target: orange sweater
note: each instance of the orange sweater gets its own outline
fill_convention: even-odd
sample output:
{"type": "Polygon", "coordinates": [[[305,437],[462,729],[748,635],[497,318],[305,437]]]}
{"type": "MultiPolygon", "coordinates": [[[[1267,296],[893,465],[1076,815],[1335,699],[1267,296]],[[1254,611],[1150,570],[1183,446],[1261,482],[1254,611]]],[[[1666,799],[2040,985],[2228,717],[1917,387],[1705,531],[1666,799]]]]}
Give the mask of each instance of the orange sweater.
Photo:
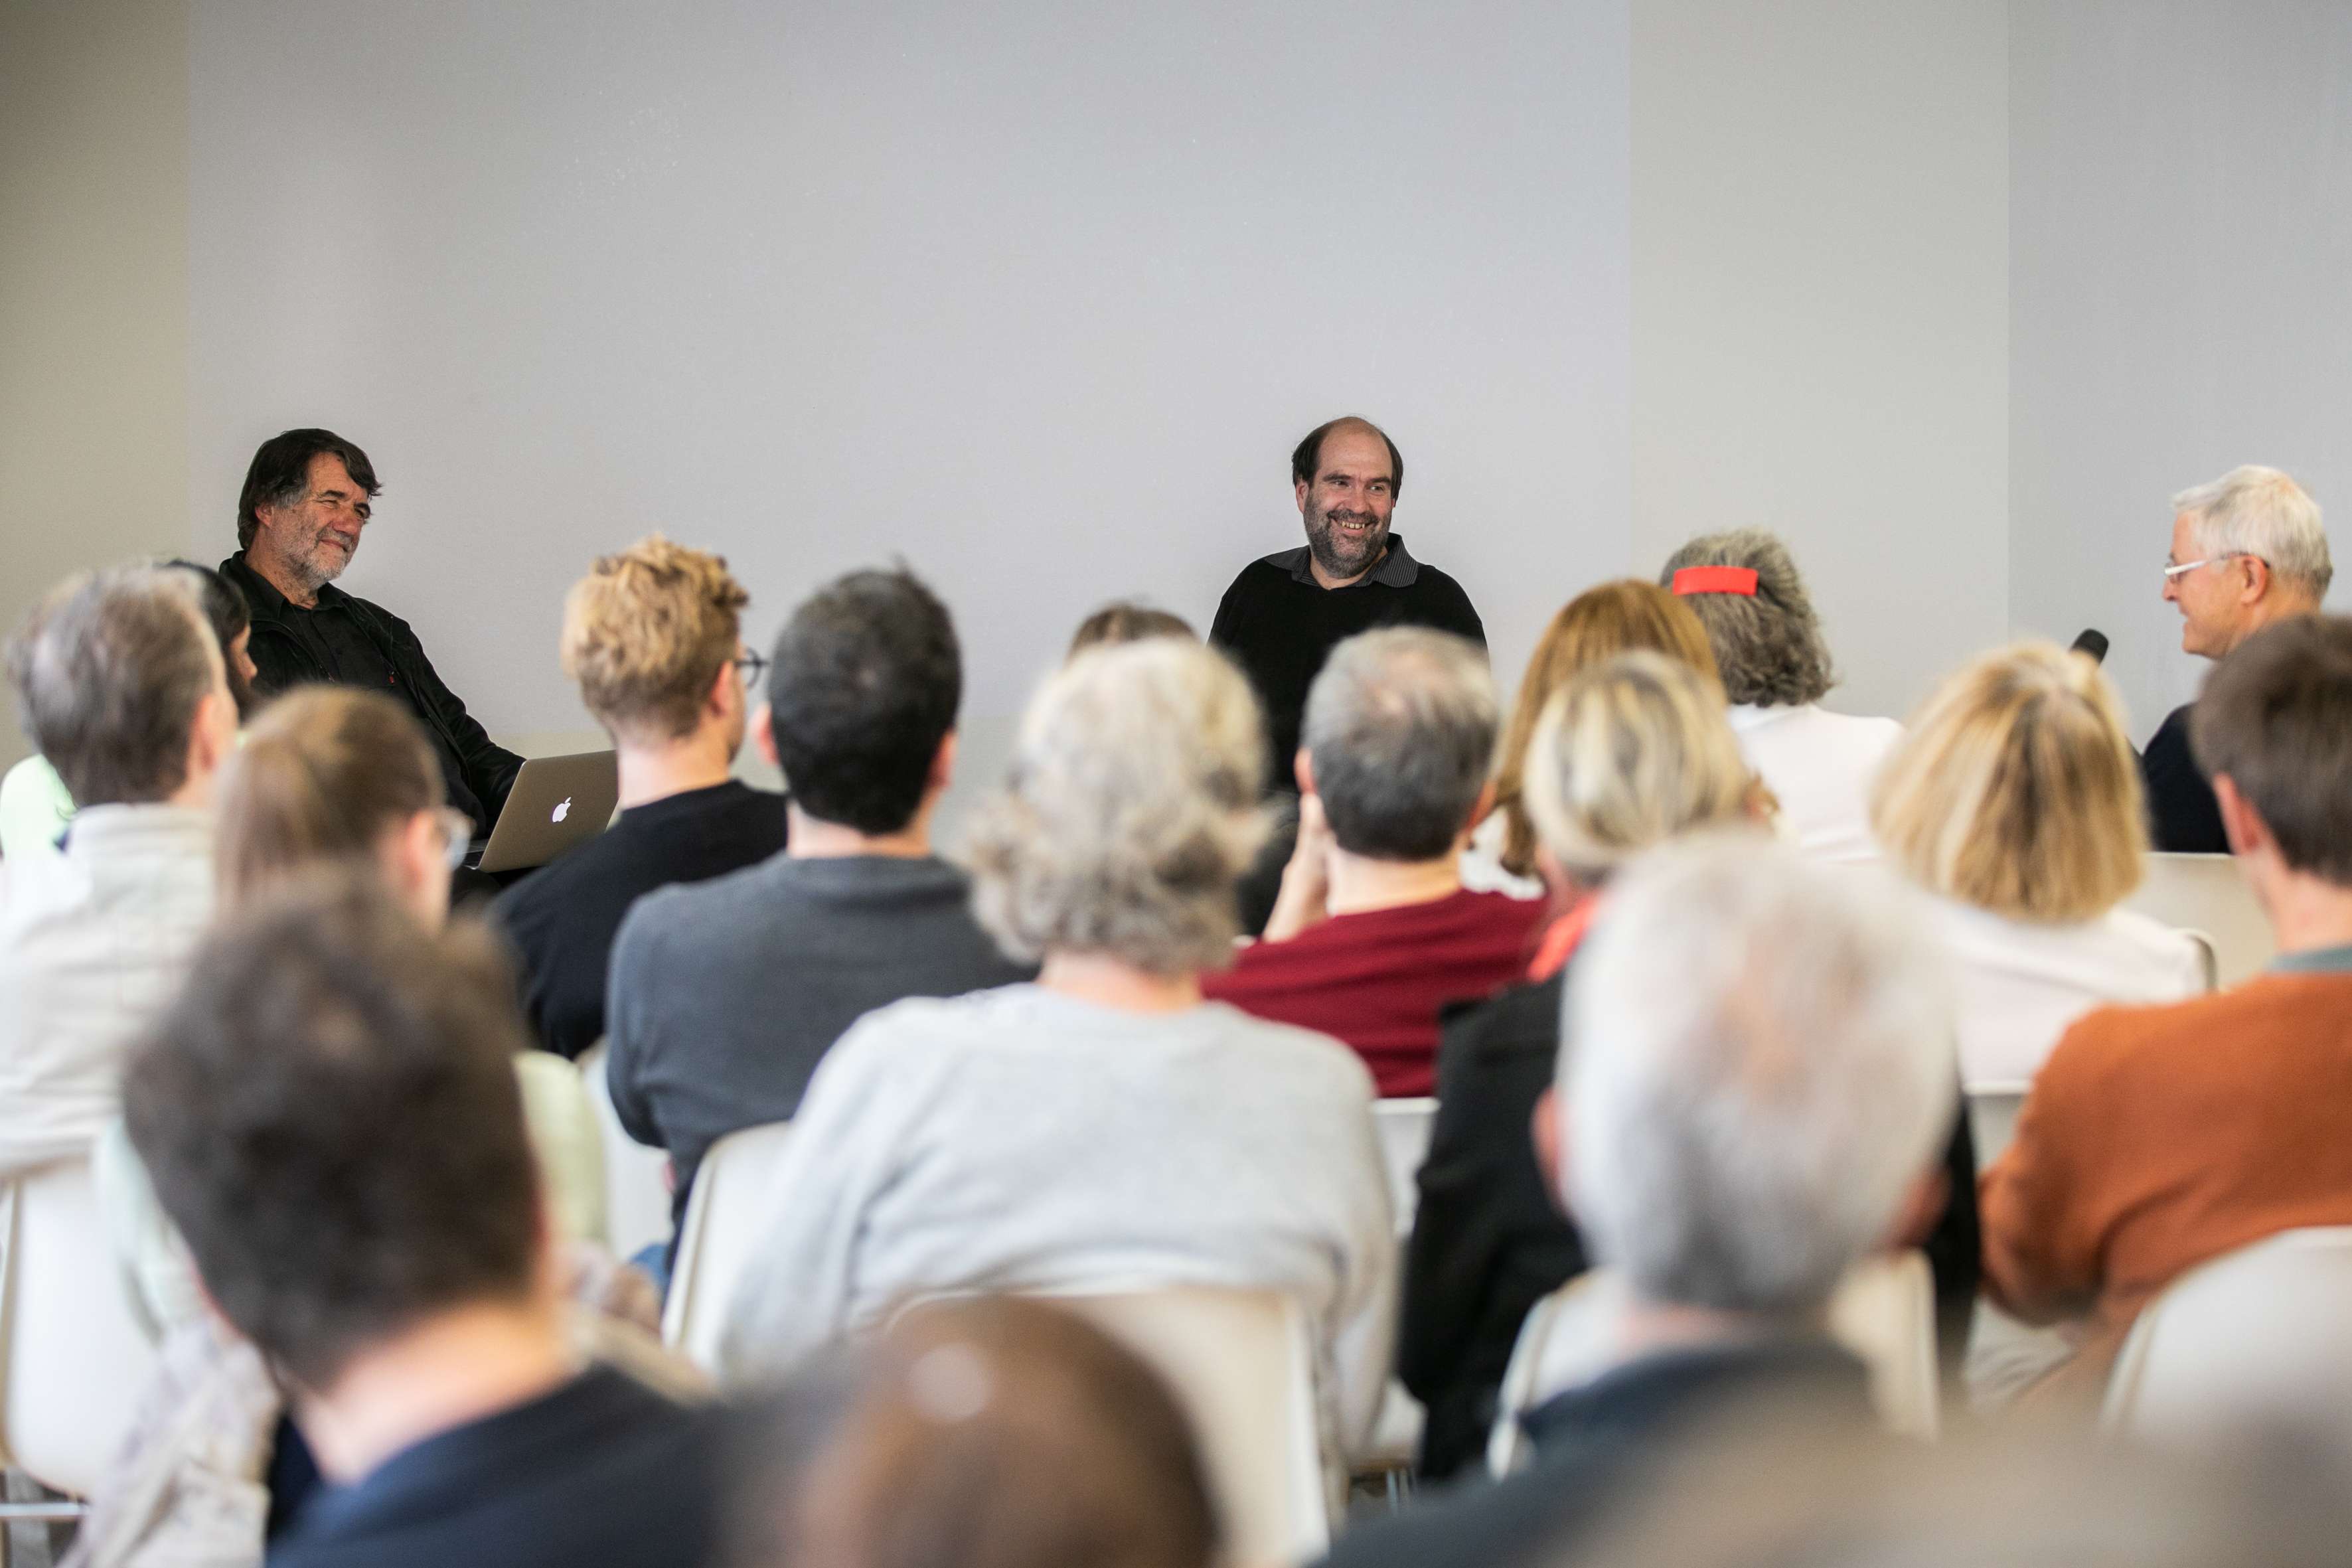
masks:
{"type": "Polygon", "coordinates": [[[2139,1310],[2170,1280],[2203,1261],[2289,1227],[2352,1224],[2352,973],[2268,973],[2231,991],[2167,1006],[2100,1008],[2072,1026],[2038,1074],[2019,1120],[2013,1144],[1979,1181],[1985,1289],[2000,1306],[2032,1322],[2089,1315],[2089,1334],[2077,1357],[2051,1380],[2050,1394],[2096,1397],[2119,1344],[2139,1310]]]}

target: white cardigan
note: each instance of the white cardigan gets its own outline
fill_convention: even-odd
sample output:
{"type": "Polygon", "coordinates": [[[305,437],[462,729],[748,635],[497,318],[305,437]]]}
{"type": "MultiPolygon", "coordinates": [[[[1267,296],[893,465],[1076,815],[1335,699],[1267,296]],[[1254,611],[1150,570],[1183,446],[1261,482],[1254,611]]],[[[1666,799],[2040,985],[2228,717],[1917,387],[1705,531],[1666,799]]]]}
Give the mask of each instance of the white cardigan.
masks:
{"type": "Polygon", "coordinates": [[[1874,860],[1879,853],[1869,826],[1869,792],[1877,770],[1904,731],[1895,720],[1837,714],[1812,704],[1767,707],[1740,704],[1730,707],[1727,716],[1745,758],[1778,799],[1782,823],[1804,854],[1832,861],[1874,860]]]}

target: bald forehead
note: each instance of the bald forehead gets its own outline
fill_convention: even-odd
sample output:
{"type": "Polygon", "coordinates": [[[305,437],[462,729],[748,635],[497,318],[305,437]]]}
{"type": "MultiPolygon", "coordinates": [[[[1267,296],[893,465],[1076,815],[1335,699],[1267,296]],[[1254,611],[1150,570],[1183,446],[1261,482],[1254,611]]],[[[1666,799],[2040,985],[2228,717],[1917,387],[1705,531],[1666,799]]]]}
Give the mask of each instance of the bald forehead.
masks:
{"type": "Polygon", "coordinates": [[[1362,420],[1342,420],[1325,433],[1317,457],[1314,477],[1319,479],[1328,474],[1341,473],[1359,479],[1384,478],[1393,480],[1395,476],[1387,441],[1376,427],[1362,420]]]}

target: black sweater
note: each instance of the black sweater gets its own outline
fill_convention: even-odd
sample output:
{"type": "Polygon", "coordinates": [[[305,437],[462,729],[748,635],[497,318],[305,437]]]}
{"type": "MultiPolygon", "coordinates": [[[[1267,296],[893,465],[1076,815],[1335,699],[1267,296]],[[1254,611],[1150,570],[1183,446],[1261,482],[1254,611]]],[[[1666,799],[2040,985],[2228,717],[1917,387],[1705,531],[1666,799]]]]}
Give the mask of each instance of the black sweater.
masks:
{"type": "Polygon", "coordinates": [[[1326,589],[1313,579],[1305,545],[1265,558],[1246,566],[1225,593],[1212,626],[1209,640],[1234,658],[1250,679],[1265,708],[1272,749],[1268,778],[1275,787],[1295,787],[1293,765],[1307,690],[1334,645],[1377,626],[1416,626],[1449,632],[1485,645],[1483,624],[1460,584],[1443,572],[1419,563],[1406,551],[1402,536],[1391,533],[1384,560],[1369,575],[1346,588],[1326,589]]]}
{"type": "Polygon", "coordinates": [[[2153,848],[2158,851],[2182,853],[2228,853],[2228,847],[2214,792],[2195,761],[2189,742],[2193,704],[2181,706],[2169,714],[2149,741],[2141,759],[2153,848]]]}

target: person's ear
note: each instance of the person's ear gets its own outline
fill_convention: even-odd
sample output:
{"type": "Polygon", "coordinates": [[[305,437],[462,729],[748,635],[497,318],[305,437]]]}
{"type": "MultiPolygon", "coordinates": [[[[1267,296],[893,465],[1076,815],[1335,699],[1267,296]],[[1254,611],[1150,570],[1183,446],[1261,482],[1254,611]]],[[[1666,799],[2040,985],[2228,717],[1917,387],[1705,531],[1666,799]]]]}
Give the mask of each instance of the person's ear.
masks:
{"type": "Polygon", "coordinates": [[[2256,555],[2241,555],[2232,563],[2242,570],[2242,583],[2239,597],[2242,604],[2253,605],[2266,597],[2271,586],[2271,574],[2268,563],[2256,555]]]}
{"type": "Polygon", "coordinates": [[[2275,840],[2258,812],[2238,789],[2232,778],[2227,774],[2216,774],[2211,782],[2230,852],[2242,858],[2253,856],[2273,845],[2275,840]]]}
{"type": "Polygon", "coordinates": [[[1298,480],[1295,482],[1296,503],[1303,519],[1307,514],[1308,510],[1308,499],[1311,488],[1310,482],[1307,480],[1298,480]]]}
{"type": "Polygon", "coordinates": [[[212,689],[200,696],[190,728],[185,771],[187,777],[194,780],[210,779],[223,768],[235,750],[237,729],[235,702],[223,683],[215,682],[212,689]]]}
{"type": "Polygon", "coordinates": [[[958,746],[958,732],[951,728],[942,738],[933,758],[926,784],[926,793],[943,793],[953,781],[958,746]]]}
{"type": "Polygon", "coordinates": [[[774,734],[772,708],[763,701],[753,713],[751,723],[752,736],[759,753],[770,765],[782,768],[774,734]]]}
{"type": "Polygon", "coordinates": [[[1303,796],[1317,795],[1313,763],[1308,751],[1303,745],[1294,754],[1294,767],[1299,793],[1303,796]]]}
{"type": "Polygon", "coordinates": [[[1566,1213],[1563,1176],[1567,1157],[1567,1133],[1563,1103],[1555,1085],[1543,1089],[1530,1115],[1530,1131],[1536,1162],[1547,1194],[1556,1207],[1566,1213]]]}
{"type": "MultiPolygon", "coordinates": [[[[733,694],[739,686],[735,677],[736,667],[731,660],[721,665],[706,694],[705,711],[714,717],[725,718],[737,700],[733,694]]],[[[743,691],[743,700],[749,700],[749,691],[747,687],[743,691]]]]}
{"type": "Polygon", "coordinates": [[[1465,825],[1465,832],[1475,830],[1494,810],[1497,791],[1496,783],[1490,778],[1482,788],[1474,804],[1465,825]]]}
{"type": "Polygon", "coordinates": [[[1882,1241],[1882,1251],[1898,1252],[1922,1245],[1933,1232],[1945,1213],[1950,1195],[1950,1182],[1940,1167],[1925,1172],[1908,1186],[1882,1241]]]}

